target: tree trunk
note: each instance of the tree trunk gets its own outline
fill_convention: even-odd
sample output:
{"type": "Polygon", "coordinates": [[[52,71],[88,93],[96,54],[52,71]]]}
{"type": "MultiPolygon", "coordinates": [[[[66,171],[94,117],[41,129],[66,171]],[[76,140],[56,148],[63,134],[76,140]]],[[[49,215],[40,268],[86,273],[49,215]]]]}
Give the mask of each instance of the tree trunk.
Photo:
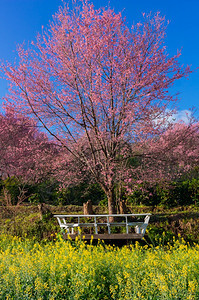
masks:
{"type": "Polygon", "coordinates": [[[127,209],[126,205],[125,200],[119,200],[119,210],[120,214],[127,214],[127,209]]]}
{"type": "Polygon", "coordinates": [[[83,203],[84,216],[85,215],[93,215],[94,213],[91,200],[89,200],[85,203],[83,203]]]}
{"type": "MultiPolygon", "coordinates": [[[[117,213],[116,204],[114,192],[114,189],[113,188],[109,190],[107,194],[108,202],[108,213],[111,214],[115,214],[117,213]]],[[[114,217],[110,217],[109,220],[111,222],[115,221],[114,220],[114,217]]]]}
{"type": "Polygon", "coordinates": [[[45,203],[40,203],[39,202],[38,207],[40,214],[40,219],[43,220],[47,220],[53,217],[53,215],[50,210],[45,203]]]}

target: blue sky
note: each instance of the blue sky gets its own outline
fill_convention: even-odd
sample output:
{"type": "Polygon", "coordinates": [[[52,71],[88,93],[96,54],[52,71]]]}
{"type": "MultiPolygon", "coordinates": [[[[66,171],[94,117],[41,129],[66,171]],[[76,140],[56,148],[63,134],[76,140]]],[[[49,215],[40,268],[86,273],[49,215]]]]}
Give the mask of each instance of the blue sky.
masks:
{"type": "MultiPolygon", "coordinates": [[[[184,79],[177,81],[171,91],[171,93],[179,92],[179,97],[178,108],[182,116],[184,110],[188,110],[193,106],[198,108],[199,100],[199,71],[195,69],[199,67],[199,0],[121,0],[93,0],[95,8],[103,7],[108,5],[112,8],[114,8],[116,12],[123,11],[123,16],[126,16],[127,21],[130,25],[139,21],[142,17],[142,12],[148,13],[150,12],[154,13],[158,11],[170,21],[167,31],[166,43],[169,54],[174,55],[178,48],[182,53],[180,60],[181,64],[187,65],[191,65],[192,69],[196,71],[190,75],[188,80],[184,79]]],[[[0,59],[6,60],[13,63],[17,56],[16,51],[16,46],[24,42],[28,42],[34,40],[38,32],[41,31],[42,26],[46,27],[52,19],[52,15],[57,12],[58,8],[62,4],[62,0],[0,0],[0,59]]],[[[7,91],[7,81],[0,79],[0,104],[7,91]]]]}

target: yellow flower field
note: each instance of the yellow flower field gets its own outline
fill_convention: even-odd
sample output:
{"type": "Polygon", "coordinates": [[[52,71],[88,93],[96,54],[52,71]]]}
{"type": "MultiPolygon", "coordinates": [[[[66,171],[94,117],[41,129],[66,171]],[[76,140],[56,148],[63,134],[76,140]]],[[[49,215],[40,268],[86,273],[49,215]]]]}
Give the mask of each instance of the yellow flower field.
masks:
{"type": "Polygon", "coordinates": [[[154,248],[146,246],[142,247],[137,244],[133,246],[125,246],[121,248],[107,246],[100,244],[97,246],[89,245],[78,241],[74,244],[65,241],[58,237],[54,242],[48,242],[41,244],[28,240],[23,241],[18,238],[13,238],[2,235],[0,238],[0,299],[84,299],[127,299],[131,300],[136,299],[191,299],[199,299],[199,244],[192,247],[188,246],[183,242],[176,241],[173,246],[169,245],[163,248],[159,247],[154,248]]]}

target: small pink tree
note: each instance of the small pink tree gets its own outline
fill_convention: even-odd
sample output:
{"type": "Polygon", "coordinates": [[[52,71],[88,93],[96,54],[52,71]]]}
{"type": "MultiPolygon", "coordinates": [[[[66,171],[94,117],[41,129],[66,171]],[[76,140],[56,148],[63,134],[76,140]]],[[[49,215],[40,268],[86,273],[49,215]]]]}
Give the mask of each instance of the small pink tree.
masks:
{"type": "Polygon", "coordinates": [[[30,49],[26,50],[20,47],[18,51],[20,61],[18,65],[14,67],[8,64],[3,67],[7,77],[11,82],[11,92],[9,96],[14,102],[19,104],[21,109],[27,113],[35,116],[43,126],[67,151],[82,167],[80,171],[86,170],[95,181],[99,183],[107,196],[109,212],[111,214],[116,212],[114,187],[118,179],[118,172],[122,171],[123,178],[129,178],[125,168],[121,170],[121,165],[125,166],[129,156],[129,145],[144,145],[148,139],[161,134],[166,129],[164,125],[168,114],[166,108],[176,99],[167,92],[169,88],[176,80],[190,73],[189,68],[183,69],[178,63],[179,52],[176,56],[169,57],[164,44],[165,32],[165,19],[158,13],[152,17],[144,15],[141,22],[129,29],[121,15],[108,8],[95,10],[92,4],[82,1],[82,6],[71,11],[66,7],[59,9],[49,30],[38,36],[37,41],[30,49]],[[162,122],[156,122],[157,118],[162,122]]]}

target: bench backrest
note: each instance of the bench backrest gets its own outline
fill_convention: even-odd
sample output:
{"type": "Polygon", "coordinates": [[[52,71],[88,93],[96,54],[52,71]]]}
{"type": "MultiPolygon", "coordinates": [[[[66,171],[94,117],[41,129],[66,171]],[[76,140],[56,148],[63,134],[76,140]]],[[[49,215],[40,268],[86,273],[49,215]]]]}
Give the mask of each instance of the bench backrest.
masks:
{"type": "Polygon", "coordinates": [[[61,228],[63,228],[67,229],[68,233],[70,232],[69,228],[71,228],[73,233],[73,229],[79,227],[88,227],[92,226],[95,227],[95,232],[98,233],[98,229],[97,228],[104,225],[108,227],[108,233],[112,232],[111,231],[110,226],[126,226],[126,233],[129,233],[129,227],[133,226],[134,228],[135,226],[135,231],[136,233],[144,235],[150,219],[150,214],[111,214],[109,215],[57,215],[53,216],[56,217],[61,228]],[[129,222],[128,218],[130,217],[138,217],[136,218],[144,217],[144,221],[137,221],[129,222]],[[123,222],[120,222],[119,222],[117,218],[117,222],[113,222],[113,223],[109,221],[109,217],[121,217],[121,221],[122,221],[123,218],[123,222]],[[72,223],[66,222],[66,219],[70,219],[73,218],[77,219],[77,222],[72,223]],[[84,222],[83,222],[82,218],[88,218],[92,219],[92,223],[84,222]],[[106,219],[106,221],[101,221],[102,217],[106,219]],[[99,221],[100,218],[100,223],[99,221]]]}

